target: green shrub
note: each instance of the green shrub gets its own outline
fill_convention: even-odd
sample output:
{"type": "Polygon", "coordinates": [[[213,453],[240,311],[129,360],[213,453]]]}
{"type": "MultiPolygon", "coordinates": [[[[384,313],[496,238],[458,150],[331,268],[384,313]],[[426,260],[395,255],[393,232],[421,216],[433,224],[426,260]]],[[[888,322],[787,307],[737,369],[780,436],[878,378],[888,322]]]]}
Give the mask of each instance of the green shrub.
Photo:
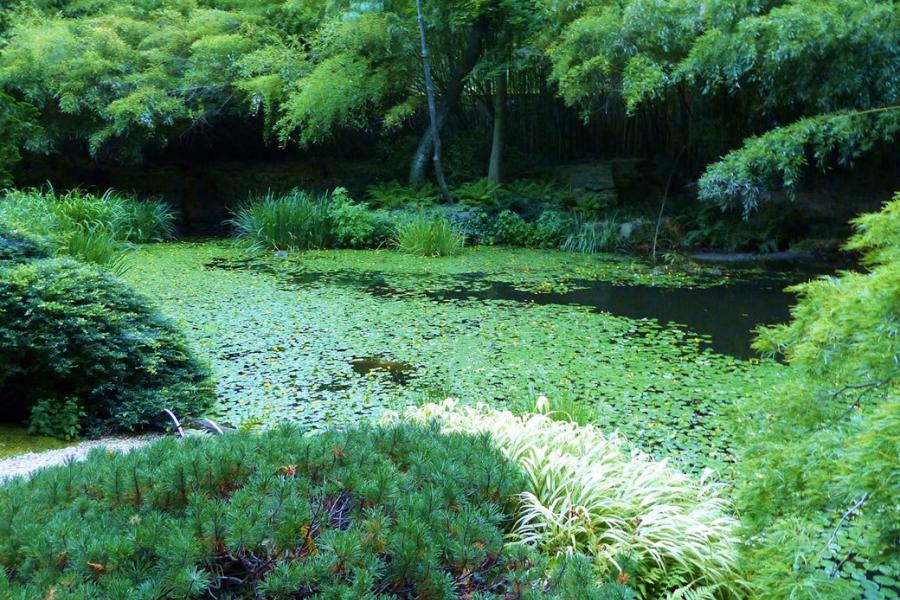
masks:
{"type": "Polygon", "coordinates": [[[369,205],[375,208],[399,209],[406,208],[421,208],[432,206],[438,202],[440,195],[436,187],[432,184],[428,183],[418,186],[411,186],[394,181],[369,186],[366,191],[369,205]]]}
{"type": "Polygon", "coordinates": [[[33,434],[44,435],[66,440],[72,440],[77,438],[82,428],[82,421],[88,416],[80,407],[78,399],[73,397],[65,397],[62,401],[54,399],[39,400],[32,405],[30,413],[28,433],[33,434]]]}
{"type": "Polygon", "coordinates": [[[462,251],[464,244],[464,235],[445,218],[437,216],[430,218],[420,215],[416,215],[402,223],[396,228],[394,242],[399,250],[406,253],[432,257],[447,256],[458,254],[462,251]]]}
{"type": "Polygon", "coordinates": [[[17,230],[10,230],[0,221],[0,267],[4,266],[4,263],[16,263],[23,262],[37,258],[48,258],[51,254],[53,249],[43,240],[29,235],[17,230]]]}
{"type": "MultiPolygon", "coordinates": [[[[409,423],[437,423],[444,432],[489,433],[495,444],[525,472],[526,485],[521,494],[514,534],[519,541],[534,546],[549,556],[564,557],[574,552],[588,554],[597,566],[601,579],[618,578],[624,564],[629,564],[631,584],[643,598],[711,597],[715,598],[740,597],[742,589],[737,568],[737,520],[730,516],[727,503],[718,495],[718,488],[706,475],[698,481],[676,470],[665,461],[655,461],[634,448],[629,456],[620,437],[604,435],[591,425],[581,426],[569,420],[560,421],[553,413],[517,415],[483,406],[465,407],[450,399],[442,403],[407,408],[402,420],[409,423]]],[[[387,424],[398,419],[394,414],[384,416],[387,424]]],[[[550,410],[543,398],[539,411],[550,410]]]]}
{"type": "Polygon", "coordinates": [[[85,462],[36,474],[31,483],[15,482],[0,489],[0,563],[9,575],[0,579],[0,596],[31,598],[27,590],[40,590],[66,598],[195,598],[208,597],[284,599],[311,596],[334,598],[414,597],[451,598],[457,585],[475,592],[505,582],[509,566],[502,557],[504,526],[508,525],[508,505],[519,484],[518,472],[482,437],[450,435],[409,427],[304,436],[298,430],[287,427],[261,434],[240,433],[213,439],[164,440],[125,455],[95,453],[85,462]]]}
{"type": "Polygon", "coordinates": [[[184,338],[158,311],[113,276],[69,259],[35,259],[19,264],[0,262],[0,409],[6,419],[31,419],[31,424],[38,432],[56,435],[72,432],[70,419],[50,422],[46,417],[53,413],[86,413],[77,425],[89,432],[136,429],[162,421],[161,410],[168,407],[181,414],[194,414],[208,406],[213,396],[207,372],[188,349],[184,338]],[[66,408],[74,401],[78,409],[66,408]]]}
{"type": "Polygon", "coordinates": [[[474,244],[493,245],[496,243],[496,218],[488,214],[483,208],[475,208],[465,213],[461,213],[464,217],[461,223],[461,230],[465,235],[467,240],[471,240],[474,244]]]}
{"type": "Polygon", "coordinates": [[[537,232],[534,226],[526,221],[516,213],[509,210],[504,210],[499,214],[494,227],[496,240],[500,243],[512,246],[530,247],[536,245],[537,241],[537,232]]]}
{"type": "Polygon", "coordinates": [[[557,210],[545,210],[540,215],[535,224],[537,244],[541,247],[546,248],[560,248],[572,228],[572,219],[562,212],[557,210]]]}
{"type": "Polygon", "coordinates": [[[339,247],[354,248],[363,248],[377,245],[379,228],[378,214],[370,209],[364,204],[354,202],[345,188],[338,187],[330,195],[329,211],[333,229],[333,240],[339,247]]]}
{"type": "Polygon", "coordinates": [[[782,354],[789,364],[783,386],[748,398],[740,407],[734,428],[742,442],[738,494],[745,525],[745,565],[762,598],[848,598],[879,597],[878,583],[895,582],[900,563],[896,546],[900,535],[900,485],[897,468],[900,453],[900,193],[880,212],[861,216],[854,221],[856,231],[847,248],[862,252],[867,272],[845,272],[788,288],[800,295],[790,323],[761,329],[755,347],[768,355],[782,354]]]}
{"type": "Polygon", "coordinates": [[[276,196],[270,192],[264,196],[252,199],[247,203],[237,209],[230,223],[236,229],[237,237],[249,243],[253,249],[302,250],[328,247],[332,238],[332,227],[327,198],[316,198],[301,190],[295,189],[282,196],[276,196]]]}

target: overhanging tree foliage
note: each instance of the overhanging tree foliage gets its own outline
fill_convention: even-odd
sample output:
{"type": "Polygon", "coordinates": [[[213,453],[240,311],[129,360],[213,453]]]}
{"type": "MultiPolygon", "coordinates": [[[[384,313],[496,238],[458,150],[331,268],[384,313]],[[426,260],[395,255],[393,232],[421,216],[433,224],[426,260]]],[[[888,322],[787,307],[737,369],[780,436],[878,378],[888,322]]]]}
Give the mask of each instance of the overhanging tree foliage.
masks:
{"type": "MultiPolygon", "coordinates": [[[[811,167],[851,166],[867,154],[897,140],[900,19],[894,3],[881,0],[810,0],[737,2],[730,0],[627,0],[621,3],[591,0],[581,3],[437,0],[424,5],[435,80],[438,130],[466,110],[468,123],[486,116],[496,126],[481,132],[495,159],[483,172],[499,180],[505,109],[513,105],[525,121],[554,119],[552,113],[532,113],[533,100],[557,94],[594,123],[609,121],[605,134],[626,139],[639,127],[647,134],[645,149],[673,156],[687,145],[685,164],[696,170],[735,147],[700,178],[700,197],[726,204],[738,198],[747,210],[781,189],[791,192],[811,167]]],[[[378,139],[403,133],[419,137],[409,159],[409,181],[422,183],[434,144],[419,62],[415,3],[411,0],[260,0],[142,0],[31,0],[5,8],[5,46],[0,54],[0,89],[17,102],[32,105],[53,149],[77,148],[101,159],[139,160],[145,150],[238,121],[252,124],[273,142],[308,147],[333,140],[349,130],[366,132],[378,139]]]]}
{"type": "Polygon", "coordinates": [[[700,197],[725,204],[738,198],[749,211],[773,189],[795,189],[811,156],[815,165],[824,169],[836,163],[848,165],[875,146],[897,139],[900,97],[900,15],[894,3],[865,0],[796,0],[792,2],[730,2],[631,0],[622,4],[588,3],[549,46],[548,53],[553,65],[552,77],[567,103],[582,108],[587,119],[610,97],[618,98],[640,118],[661,110],[674,111],[677,120],[724,95],[724,109],[742,134],[762,133],[708,168],[700,183],[700,197]]]}

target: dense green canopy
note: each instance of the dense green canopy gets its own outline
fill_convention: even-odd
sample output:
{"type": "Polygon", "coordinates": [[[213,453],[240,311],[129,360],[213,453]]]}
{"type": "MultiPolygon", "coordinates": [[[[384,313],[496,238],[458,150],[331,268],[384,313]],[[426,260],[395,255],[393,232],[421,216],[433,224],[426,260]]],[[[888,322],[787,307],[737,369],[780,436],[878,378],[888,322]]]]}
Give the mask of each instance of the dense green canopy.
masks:
{"type": "MultiPolygon", "coordinates": [[[[425,4],[439,92],[439,127],[460,105],[484,107],[495,117],[502,108],[545,93],[556,94],[594,124],[606,122],[620,105],[634,124],[651,123],[659,135],[655,142],[673,156],[685,145],[705,163],[731,148],[732,152],[708,166],[700,179],[699,196],[725,204],[738,198],[748,210],[780,188],[794,189],[809,167],[851,166],[868,151],[893,143],[900,128],[900,18],[894,2],[870,0],[794,0],[790,2],[718,0],[630,0],[618,3],[595,0],[581,3],[441,0],[425,4]]],[[[18,158],[18,149],[53,150],[73,147],[98,159],[139,160],[146,149],[163,147],[195,132],[223,128],[237,120],[255,125],[269,141],[310,148],[352,129],[390,140],[399,130],[421,136],[409,177],[420,182],[431,139],[426,127],[414,3],[409,0],[356,1],[340,0],[23,0],[0,13],[3,40],[0,55],[0,126],[5,144],[0,159],[7,166],[18,158]]]]}

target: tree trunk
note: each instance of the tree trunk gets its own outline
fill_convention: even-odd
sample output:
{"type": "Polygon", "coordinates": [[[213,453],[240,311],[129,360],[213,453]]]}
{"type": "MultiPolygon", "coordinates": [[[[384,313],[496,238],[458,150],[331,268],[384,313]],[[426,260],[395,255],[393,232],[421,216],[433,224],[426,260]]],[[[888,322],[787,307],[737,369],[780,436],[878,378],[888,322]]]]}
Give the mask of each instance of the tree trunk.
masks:
{"type": "Polygon", "coordinates": [[[496,87],[493,99],[493,132],[491,153],[490,155],[488,173],[488,179],[492,182],[499,184],[501,183],[501,175],[503,155],[503,142],[504,132],[505,110],[507,91],[507,86],[506,73],[503,73],[496,78],[496,87]]]}
{"type": "Polygon", "coordinates": [[[435,128],[433,119],[421,137],[411,161],[408,180],[411,185],[419,185],[424,181],[428,160],[432,153],[435,129],[440,132],[463,92],[465,78],[474,67],[481,55],[482,45],[482,40],[486,26],[486,20],[480,16],[473,24],[469,32],[468,40],[462,62],[450,74],[440,105],[437,109],[437,124],[435,128]]]}
{"type": "Polygon", "coordinates": [[[422,0],[417,0],[418,21],[420,33],[421,51],[431,127],[433,132],[432,139],[433,152],[432,157],[436,179],[444,201],[449,203],[453,200],[444,177],[441,156],[440,129],[438,119],[433,78],[426,40],[426,27],[422,7],[422,0]]]}

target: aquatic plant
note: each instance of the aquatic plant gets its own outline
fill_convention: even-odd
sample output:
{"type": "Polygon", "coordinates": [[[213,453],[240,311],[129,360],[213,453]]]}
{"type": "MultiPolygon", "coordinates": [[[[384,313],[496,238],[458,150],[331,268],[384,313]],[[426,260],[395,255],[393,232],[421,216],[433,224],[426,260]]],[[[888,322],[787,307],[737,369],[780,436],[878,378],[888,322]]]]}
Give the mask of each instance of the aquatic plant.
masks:
{"type": "Polygon", "coordinates": [[[163,407],[192,415],[208,407],[213,397],[207,370],[189,349],[185,337],[144,298],[110,274],[67,258],[57,259],[33,259],[22,262],[0,261],[0,406],[6,419],[28,421],[38,433],[72,438],[83,430],[93,432],[136,429],[161,422],[163,407]]]}
{"type": "Polygon", "coordinates": [[[462,251],[464,244],[464,235],[455,228],[447,219],[437,216],[430,218],[423,215],[416,215],[398,224],[395,233],[394,242],[399,251],[404,253],[430,257],[448,256],[458,254],[462,251]]]}
{"type": "Polygon", "coordinates": [[[453,400],[407,408],[401,417],[388,413],[386,422],[399,419],[417,424],[437,423],[444,432],[488,433],[499,448],[525,471],[527,484],[521,495],[514,532],[518,540],[555,556],[584,552],[609,571],[619,571],[624,560],[634,562],[635,579],[630,583],[642,598],[653,598],[701,587],[719,597],[738,597],[741,591],[737,569],[737,521],[707,473],[697,480],[678,471],[665,460],[655,461],[635,448],[628,454],[624,440],[615,434],[605,435],[593,426],[555,420],[544,414],[517,415],[483,405],[464,406],[453,400]]]}
{"type": "Polygon", "coordinates": [[[332,234],[330,217],[326,198],[314,198],[311,194],[295,188],[286,194],[279,196],[269,192],[263,196],[254,198],[237,209],[229,223],[235,228],[237,237],[245,241],[254,249],[297,250],[328,247],[332,234]]]}
{"type": "MultiPolygon", "coordinates": [[[[428,260],[398,252],[346,250],[311,251],[282,260],[268,254],[249,257],[228,243],[206,242],[140,246],[125,279],[166,308],[166,312],[190,330],[193,341],[209,355],[215,372],[218,399],[212,414],[228,423],[293,421],[313,430],[349,425],[392,408],[419,401],[423,391],[438,388],[455,397],[529,409],[540,392],[556,400],[569,397],[591,410],[594,423],[613,423],[633,442],[657,456],[670,456],[682,468],[697,472],[705,466],[721,469],[731,462],[731,431],[724,426],[723,414],[749,390],[770,387],[782,370],[772,361],[750,362],[706,350],[708,340],[677,327],[663,327],[651,320],[634,320],[580,306],[544,305],[478,295],[492,281],[525,293],[571,291],[585,280],[604,280],[620,285],[708,286],[728,280],[695,273],[652,271],[644,263],[623,257],[517,249],[471,248],[450,260],[428,260]],[[353,372],[353,360],[374,355],[413,365],[408,383],[399,384],[380,370],[365,376],[353,372]],[[466,290],[480,297],[465,298],[466,290]]],[[[659,289],[647,291],[649,299],[661,296],[659,289]]]]}
{"type": "Polygon", "coordinates": [[[284,600],[300,597],[354,598],[523,598],[564,600],[586,593],[592,598],[629,598],[625,585],[601,585],[588,561],[576,557],[562,573],[544,572],[541,556],[504,546],[513,495],[522,484],[519,470],[496,450],[487,436],[451,434],[406,425],[381,429],[358,429],[307,436],[295,428],[283,427],[260,434],[242,432],[215,438],[165,439],[127,454],[93,452],[84,463],[66,465],[35,474],[30,482],[17,480],[0,487],[0,545],[0,593],[3,597],[130,598],[268,598],[284,600]]]}

